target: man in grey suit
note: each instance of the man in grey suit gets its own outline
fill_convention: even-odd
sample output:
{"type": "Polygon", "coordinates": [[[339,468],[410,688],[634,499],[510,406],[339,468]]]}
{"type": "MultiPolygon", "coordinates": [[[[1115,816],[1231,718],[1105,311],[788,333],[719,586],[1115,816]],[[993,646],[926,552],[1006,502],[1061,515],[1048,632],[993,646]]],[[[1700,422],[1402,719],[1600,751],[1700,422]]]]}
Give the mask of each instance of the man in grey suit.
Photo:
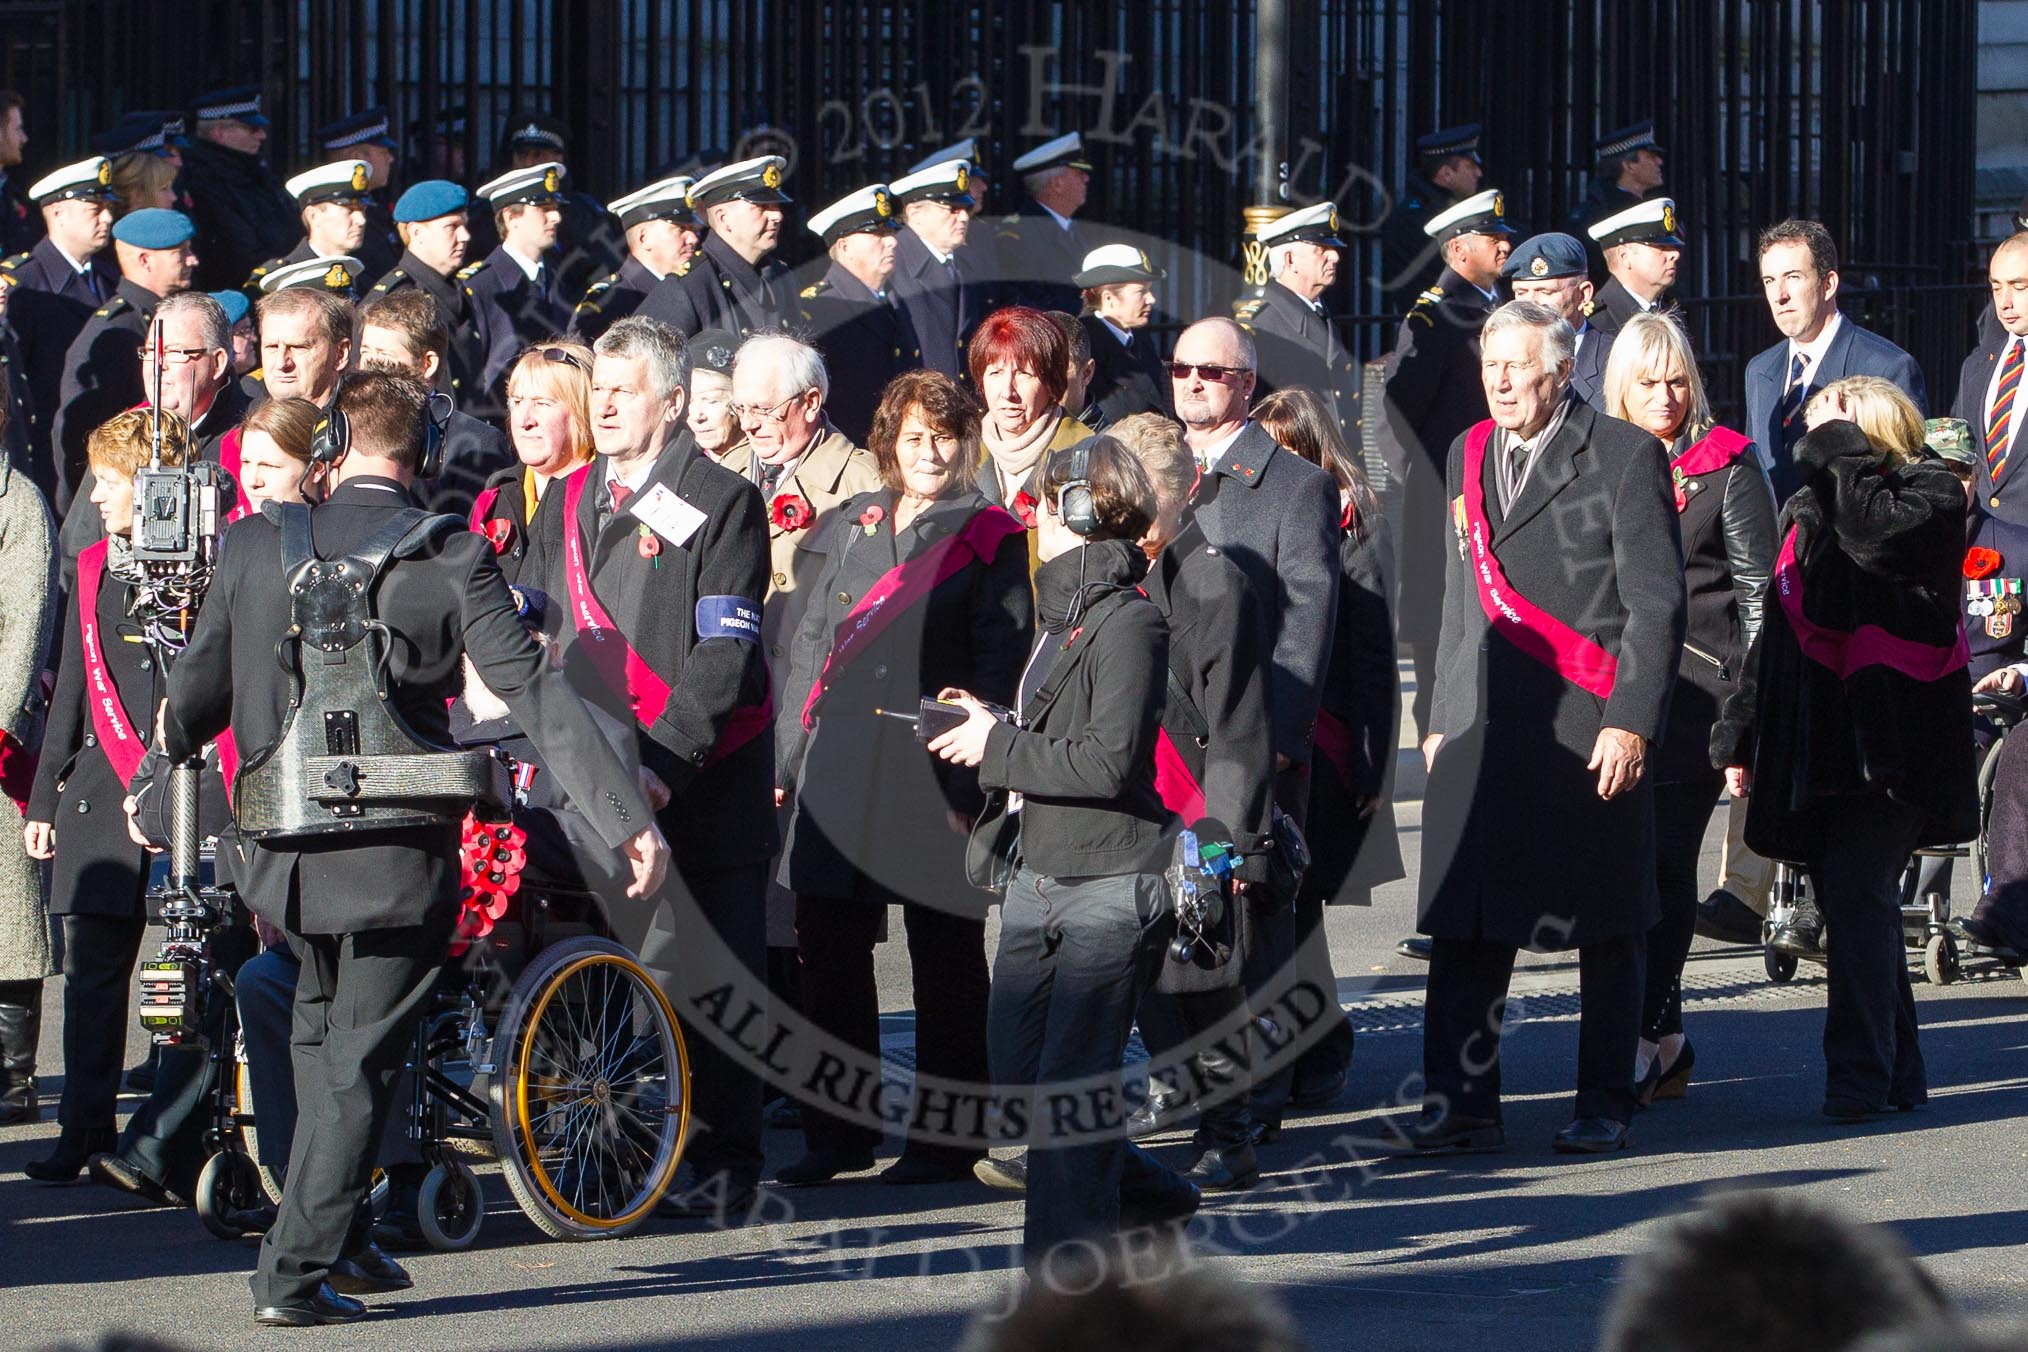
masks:
{"type": "Polygon", "coordinates": [[[1594,294],[1584,247],[1575,237],[1553,231],[1531,237],[1515,249],[1501,269],[1501,276],[1509,280],[1514,299],[1536,301],[1555,311],[1574,327],[1576,348],[1570,380],[1570,389],[1598,411],[1603,411],[1603,375],[1614,336],[1588,322],[1587,307],[1594,294]]]}
{"type": "MultiPolygon", "coordinates": [[[[1309,764],[1324,676],[1328,667],[1339,583],[1340,506],[1330,475],[1278,445],[1248,414],[1258,366],[1255,344],[1242,326],[1226,318],[1197,321],[1179,337],[1169,368],[1175,408],[1202,474],[1195,511],[1208,542],[1239,566],[1265,619],[1273,651],[1270,685],[1276,804],[1300,822],[1307,808],[1309,764]]],[[[1295,1063],[1293,1087],[1289,1069],[1255,1083],[1256,1120],[1276,1127],[1288,1101],[1305,1107],[1330,1101],[1342,1089],[1352,1050],[1351,1027],[1340,1020],[1295,1063]]],[[[1266,917],[1248,961],[1249,989],[1293,960],[1333,1000],[1336,989],[1321,928],[1321,903],[1312,902],[1305,912],[1287,911],[1266,917]]]]}
{"type": "Polygon", "coordinates": [[[1763,455],[1778,502],[1785,500],[1801,481],[1792,459],[1792,447],[1806,429],[1802,411],[1816,389],[1853,374],[1881,376],[1901,388],[1925,415],[1927,411],[1924,377],[1913,357],[1889,341],[1843,318],[1836,303],[1840,283],[1836,248],[1822,223],[1790,219],[1762,231],[1757,250],[1764,293],[1783,340],[1756,355],[1747,367],[1745,386],[1747,415],[1744,429],[1763,455]]]}

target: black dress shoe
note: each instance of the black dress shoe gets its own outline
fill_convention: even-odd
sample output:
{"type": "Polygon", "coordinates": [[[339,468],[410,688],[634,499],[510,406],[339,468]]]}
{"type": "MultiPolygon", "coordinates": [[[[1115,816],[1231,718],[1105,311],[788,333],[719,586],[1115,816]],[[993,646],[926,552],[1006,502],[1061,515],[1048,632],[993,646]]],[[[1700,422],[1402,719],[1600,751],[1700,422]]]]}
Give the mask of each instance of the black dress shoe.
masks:
{"type": "Polygon", "coordinates": [[[40,1107],[36,1088],[32,1082],[0,1095],[0,1125],[11,1125],[36,1122],[40,1120],[40,1107]]]}
{"type": "Polygon", "coordinates": [[[1120,1199],[1120,1222],[1123,1229],[1162,1226],[1194,1214],[1201,1207],[1202,1197],[1197,1185],[1181,1175],[1165,1170],[1159,1182],[1138,1186],[1131,1194],[1123,1193],[1120,1199]]]}
{"type": "Polygon", "coordinates": [[[1256,1117],[1251,1121],[1248,1129],[1247,1140],[1249,1145],[1256,1148],[1276,1143],[1282,1135],[1282,1127],[1280,1121],[1270,1121],[1256,1117]]]}
{"type": "Polygon", "coordinates": [[[309,1298],[280,1305],[255,1307],[255,1321],[258,1325],[273,1327],[302,1327],[353,1322],[365,1316],[368,1307],[356,1299],[340,1294],[327,1281],[309,1298]]]}
{"type": "Polygon", "coordinates": [[[1844,1097],[1827,1097],[1822,1106],[1822,1114],[1825,1119],[1839,1123],[1857,1123],[1878,1120],[1897,1110],[1890,1106],[1844,1097]]]}
{"type": "Polygon", "coordinates": [[[809,1151],[800,1159],[778,1171],[775,1182],[784,1187],[816,1186],[830,1182],[841,1174],[862,1172],[874,1168],[875,1158],[872,1151],[850,1152],[824,1148],[809,1151]]]}
{"type": "Polygon", "coordinates": [[[111,1153],[117,1147],[117,1131],[112,1127],[74,1131],[66,1128],[60,1135],[54,1153],[44,1159],[31,1161],[23,1166],[24,1174],[33,1180],[49,1183],[71,1182],[77,1178],[93,1155],[111,1153]]]}
{"type": "Polygon", "coordinates": [[[412,1277],[403,1267],[371,1243],[357,1254],[339,1258],[330,1266],[327,1282],[332,1289],[346,1295],[383,1294],[410,1289],[413,1285],[412,1277]]]}
{"type": "Polygon", "coordinates": [[[1651,1098],[1655,1100],[1673,1100],[1687,1097],[1691,1072],[1695,1064],[1694,1045],[1686,1039],[1682,1044],[1676,1056],[1660,1074],[1651,1098]]]}
{"type": "Polygon", "coordinates": [[[1340,1069],[1323,1075],[1306,1078],[1299,1077],[1294,1084],[1290,1100],[1293,1106],[1305,1109],[1313,1109],[1325,1107],[1336,1101],[1344,1092],[1348,1079],[1347,1071],[1340,1069]]]}
{"type": "Polygon", "coordinates": [[[1402,956],[1423,961],[1430,961],[1433,949],[1432,940],[1424,936],[1412,936],[1397,943],[1395,951],[1402,956]]]}
{"type": "MultiPolygon", "coordinates": [[[[400,1252],[415,1252],[427,1250],[429,1246],[412,1203],[405,1207],[391,1203],[385,1213],[371,1226],[371,1238],[374,1245],[400,1252]]],[[[262,1231],[272,1225],[272,1218],[262,1231]]]]}
{"type": "Polygon", "coordinates": [[[188,1204],[165,1186],[136,1169],[115,1153],[100,1153],[92,1156],[88,1162],[89,1174],[94,1181],[142,1199],[156,1206],[180,1207],[188,1204]]]}
{"type": "Polygon", "coordinates": [[[1183,1176],[1202,1191],[1224,1191],[1251,1188],[1258,1180],[1260,1171],[1251,1145],[1242,1143],[1238,1145],[1206,1148],[1183,1176]]]}
{"type": "Polygon", "coordinates": [[[758,1190],[755,1184],[730,1181],[721,1174],[702,1181],[683,1191],[670,1193],[657,1204],[656,1216],[666,1219],[703,1221],[718,1229],[729,1229],[743,1226],[750,1219],[758,1201],[758,1190]]]}
{"type": "Polygon", "coordinates": [[[1797,906],[1786,921],[1776,927],[1768,943],[1777,951],[1801,957],[1818,957],[1824,954],[1822,914],[1814,905],[1805,902],[1797,906]]]}
{"type": "Polygon", "coordinates": [[[899,1186],[943,1184],[973,1178],[973,1161],[970,1157],[944,1158],[921,1154],[913,1155],[906,1153],[878,1175],[876,1181],[882,1184],[899,1186]]]}
{"type": "Polygon", "coordinates": [[[1763,918],[1727,889],[1718,888],[1697,904],[1694,930],[1697,935],[1731,944],[1758,944],[1762,939],[1763,918]]]}
{"type": "Polygon", "coordinates": [[[994,1190],[1009,1192],[1025,1192],[1027,1185],[1027,1153],[1023,1153],[997,1158],[987,1156],[975,1162],[972,1167],[973,1177],[994,1190]]]}
{"type": "Polygon", "coordinates": [[[1382,1143],[1383,1153],[1403,1157],[1430,1157],[1494,1152],[1505,1148],[1504,1127],[1498,1120],[1459,1114],[1425,1113],[1405,1128],[1395,1128],[1398,1138],[1382,1143]]]}
{"type": "Polygon", "coordinates": [[[1554,1136],[1552,1144],[1556,1153],[1575,1154],[1598,1154],[1614,1152],[1628,1147],[1632,1138],[1628,1123],[1600,1117],[1588,1117],[1574,1120],[1554,1136]]]}

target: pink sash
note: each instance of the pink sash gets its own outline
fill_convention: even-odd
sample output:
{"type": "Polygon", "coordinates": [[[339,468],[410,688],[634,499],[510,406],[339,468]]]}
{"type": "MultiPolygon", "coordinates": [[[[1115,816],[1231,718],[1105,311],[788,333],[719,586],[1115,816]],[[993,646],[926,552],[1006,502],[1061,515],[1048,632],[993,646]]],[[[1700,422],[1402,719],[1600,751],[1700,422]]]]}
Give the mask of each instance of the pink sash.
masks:
{"type": "MultiPolygon", "coordinates": [[[[615,693],[627,695],[637,720],[645,727],[660,719],[672,692],[670,686],[656,673],[618,629],[590,584],[577,513],[585,485],[597,464],[594,460],[572,473],[567,482],[564,501],[566,554],[565,571],[569,601],[580,639],[595,668],[615,693]]],[[[773,724],[774,709],[771,689],[760,704],[733,709],[703,764],[709,766],[734,753],[773,724]]]]}
{"type": "Polygon", "coordinates": [[[500,488],[490,487],[481,491],[475,499],[468,520],[468,526],[475,531],[482,531],[484,522],[489,519],[491,510],[500,493],[500,488]]]}
{"type": "Polygon", "coordinates": [[[890,624],[943,582],[974,561],[988,561],[1006,539],[1025,533],[1025,527],[1004,509],[990,506],[975,513],[959,531],[884,573],[854,606],[840,626],[840,634],[810,690],[800,715],[805,732],[814,728],[816,705],[833,677],[890,624]]]}
{"type": "Polygon", "coordinates": [[[1775,578],[1782,608],[1803,655],[1845,680],[1864,667],[1882,665],[1920,682],[1935,681],[1968,665],[1969,646],[1960,621],[1954,645],[1942,647],[1897,636],[1875,625],[1862,625],[1851,633],[1819,626],[1806,617],[1803,604],[1801,571],[1796,552],[1796,527],[1790,527],[1777,560],[1775,578]]]}
{"type": "Polygon", "coordinates": [[[1461,507],[1474,581],[1482,609],[1494,629],[1518,649],[1600,699],[1611,697],[1616,677],[1616,659],[1610,652],[1520,595],[1511,585],[1489,545],[1490,532],[1484,513],[1483,467],[1485,451],[1496,424],[1487,419],[1470,429],[1465,442],[1461,507]]]}
{"type": "Polygon", "coordinates": [[[227,514],[227,524],[245,517],[251,510],[251,504],[247,494],[241,486],[241,428],[235,427],[228,430],[219,442],[219,462],[235,486],[234,504],[227,514]]]}
{"type": "Polygon", "coordinates": [[[1201,786],[1182,757],[1166,729],[1159,729],[1155,751],[1155,788],[1164,806],[1179,816],[1187,824],[1194,824],[1204,816],[1205,796],[1201,786]]]}
{"type": "Polygon", "coordinates": [[[1313,739],[1315,748],[1332,765],[1342,784],[1349,789],[1353,784],[1354,745],[1351,731],[1345,723],[1325,710],[1319,709],[1313,739]]]}
{"type": "Polygon", "coordinates": [[[88,707],[99,742],[123,787],[133,780],[146,748],[125,708],[105,662],[95,609],[105,570],[108,542],[102,539],[80,553],[77,564],[77,594],[88,707]]]}
{"type": "Polygon", "coordinates": [[[1745,452],[1751,445],[1751,441],[1739,433],[1723,427],[1714,426],[1706,435],[1670,462],[1673,480],[1679,480],[1711,473],[1726,466],[1745,452]]]}

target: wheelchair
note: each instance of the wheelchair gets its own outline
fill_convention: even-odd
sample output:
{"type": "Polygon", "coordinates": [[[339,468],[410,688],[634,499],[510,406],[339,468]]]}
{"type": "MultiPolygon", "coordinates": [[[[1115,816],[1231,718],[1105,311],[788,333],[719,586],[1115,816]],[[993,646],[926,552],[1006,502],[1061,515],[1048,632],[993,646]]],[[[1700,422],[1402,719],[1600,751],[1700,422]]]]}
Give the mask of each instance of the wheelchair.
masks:
{"type": "MultiPolygon", "coordinates": [[[[1922,858],[1969,858],[1982,890],[1990,878],[1988,837],[1998,771],[2011,730],[2028,716],[2028,701],[1992,691],[1973,695],[1974,710],[1995,732],[1981,755],[1976,770],[1979,833],[1965,845],[1918,848],[1903,875],[1901,908],[1905,946],[1920,960],[1926,979],[1934,986],[1950,985],[1965,974],[1969,957],[2018,970],[2019,964],[1974,944],[1969,953],[1951,928],[1951,902],[1947,891],[1918,894],[1922,858]]],[[[1779,861],[1762,934],[1764,968],[1771,981],[1784,982],[1794,979],[1800,961],[1826,962],[1832,941],[1828,925],[1823,929],[1819,952],[1801,955],[1774,947],[1774,935],[1808,899],[1809,881],[1799,866],[1779,861]]]]}
{"type": "MultiPolygon", "coordinates": [[[[564,1240],[606,1239],[626,1234],[651,1214],[676,1177],[690,1125],[689,1057],[674,1011],[652,976],[611,935],[598,899],[586,890],[518,878],[519,889],[491,895],[495,911],[474,926],[470,901],[459,931],[465,940],[416,1030],[405,1068],[406,1099],[396,1102],[403,1132],[429,1166],[416,1201],[424,1241],[440,1252],[471,1247],[486,1215],[476,1164],[497,1163],[520,1209],[545,1235],[564,1240]]],[[[249,1233],[246,1216],[281,1198],[279,1170],[289,1143],[264,1140],[253,1112],[250,1075],[228,977],[214,972],[216,992],[226,1000],[229,1033],[213,1042],[213,1057],[221,1061],[207,1141],[213,1152],[200,1177],[196,1207],[207,1229],[225,1239],[249,1233]]],[[[512,827],[485,828],[503,860],[514,848],[512,827]]],[[[384,1207],[387,1179],[375,1172],[374,1209],[384,1207]]]]}

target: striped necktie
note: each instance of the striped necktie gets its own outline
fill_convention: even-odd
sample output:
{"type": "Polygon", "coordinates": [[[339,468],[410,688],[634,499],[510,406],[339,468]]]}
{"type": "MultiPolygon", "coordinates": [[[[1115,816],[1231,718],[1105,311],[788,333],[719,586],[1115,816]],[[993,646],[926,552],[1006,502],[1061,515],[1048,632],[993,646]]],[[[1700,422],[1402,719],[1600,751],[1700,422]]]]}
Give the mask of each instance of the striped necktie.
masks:
{"type": "Polygon", "coordinates": [[[1996,488],[2007,465],[2013,418],[2012,411],[2023,374],[2023,339],[2014,336],[2009,342],[2007,354],[2002,364],[1992,404],[1988,413],[1985,444],[1990,478],[1996,488]]]}

